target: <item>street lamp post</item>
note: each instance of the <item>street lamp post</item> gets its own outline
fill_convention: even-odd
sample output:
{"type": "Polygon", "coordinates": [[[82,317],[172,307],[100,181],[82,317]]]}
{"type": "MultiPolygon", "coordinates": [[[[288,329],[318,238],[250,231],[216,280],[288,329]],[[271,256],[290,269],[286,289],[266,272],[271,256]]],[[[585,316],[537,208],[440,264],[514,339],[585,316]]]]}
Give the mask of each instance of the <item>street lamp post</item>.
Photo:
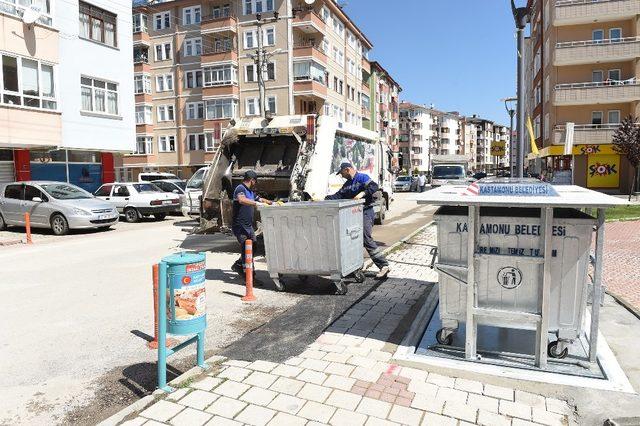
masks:
{"type": "MultiPolygon", "coordinates": [[[[515,166],[513,159],[514,155],[515,145],[513,135],[513,123],[515,110],[512,103],[517,102],[517,98],[511,97],[507,98],[501,100],[504,101],[505,108],[510,118],[509,137],[510,144],[509,145],[509,164],[510,176],[515,176],[515,166]]],[[[518,134],[518,144],[520,139],[520,134],[518,134]]]]}
{"type": "Polygon", "coordinates": [[[523,134],[524,134],[525,119],[524,114],[524,54],[524,30],[529,20],[529,7],[524,7],[516,8],[514,0],[511,0],[511,6],[517,32],[517,130],[518,140],[515,176],[521,178],[523,178],[525,150],[523,134]]]}

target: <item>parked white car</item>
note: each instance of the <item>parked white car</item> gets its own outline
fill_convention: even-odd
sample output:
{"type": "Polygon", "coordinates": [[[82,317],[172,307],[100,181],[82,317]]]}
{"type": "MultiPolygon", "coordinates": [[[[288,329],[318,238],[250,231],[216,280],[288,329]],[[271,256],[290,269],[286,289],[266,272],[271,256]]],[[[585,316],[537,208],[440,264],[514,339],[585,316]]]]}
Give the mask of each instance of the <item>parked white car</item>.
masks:
{"type": "Polygon", "coordinates": [[[0,231],[9,226],[25,226],[25,214],[30,213],[30,225],[34,228],[50,228],[55,235],[66,235],[70,229],[108,228],[118,222],[119,215],[112,205],[96,198],[90,193],[70,183],[49,181],[24,181],[0,185],[0,231]]]}
{"type": "Polygon", "coordinates": [[[136,222],[142,217],[146,217],[153,215],[156,219],[161,220],[165,218],[168,213],[178,212],[180,207],[180,200],[177,194],[163,192],[162,190],[152,183],[109,183],[101,186],[94,194],[97,198],[107,201],[115,206],[119,213],[124,215],[126,221],[131,223],[136,222]]]}
{"type": "Polygon", "coordinates": [[[211,167],[207,166],[199,169],[194,174],[187,182],[185,194],[181,209],[184,216],[200,216],[200,201],[202,194],[204,181],[207,173],[210,168],[211,167]]]}

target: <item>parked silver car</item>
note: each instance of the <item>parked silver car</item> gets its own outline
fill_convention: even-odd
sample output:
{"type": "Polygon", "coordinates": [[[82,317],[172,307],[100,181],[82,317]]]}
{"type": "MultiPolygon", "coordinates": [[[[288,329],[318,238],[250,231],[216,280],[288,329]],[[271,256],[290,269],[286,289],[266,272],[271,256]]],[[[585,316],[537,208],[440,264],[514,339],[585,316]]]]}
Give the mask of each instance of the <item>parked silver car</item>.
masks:
{"type": "Polygon", "coordinates": [[[137,183],[111,183],[103,185],[93,193],[96,197],[108,202],[115,206],[120,213],[123,214],[127,222],[136,222],[142,217],[146,217],[153,215],[156,219],[161,220],[165,218],[168,213],[178,212],[180,208],[180,201],[178,195],[171,193],[165,193],[155,185],[149,182],[141,182],[137,183]]]}
{"type": "Polygon", "coordinates": [[[71,229],[107,228],[118,222],[119,215],[115,208],[110,204],[96,198],[90,193],[70,183],[50,181],[26,181],[0,185],[0,230],[12,225],[25,226],[25,213],[29,212],[31,226],[35,228],[49,228],[57,235],[65,235],[71,229]]]}
{"type": "Polygon", "coordinates": [[[168,179],[166,180],[158,180],[152,181],[153,184],[160,188],[163,192],[168,193],[172,193],[178,195],[180,200],[180,204],[182,205],[185,199],[186,181],[178,179],[168,179]]]}

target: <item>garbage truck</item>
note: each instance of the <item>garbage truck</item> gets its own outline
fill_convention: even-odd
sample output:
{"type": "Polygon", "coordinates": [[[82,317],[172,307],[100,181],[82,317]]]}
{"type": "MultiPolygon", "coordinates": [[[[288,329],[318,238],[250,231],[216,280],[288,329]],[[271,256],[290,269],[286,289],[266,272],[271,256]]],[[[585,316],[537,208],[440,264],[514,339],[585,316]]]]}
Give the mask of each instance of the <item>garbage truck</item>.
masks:
{"type": "Polygon", "coordinates": [[[466,155],[433,155],[431,159],[431,184],[432,188],[438,187],[443,185],[452,184],[462,184],[470,180],[467,173],[470,160],[466,155]]]}
{"type": "MultiPolygon", "coordinates": [[[[328,194],[335,192],[343,185],[344,179],[336,174],[342,161],[350,161],[358,171],[367,174],[381,186],[374,207],[377,224],[382,224],[393,199],[392,183],[393,179],[392,165],[393,155],[386,143],[381,141],[377,133],[348,123],[340,122],[331,116],[303,115],[277,116],[270,119],[247,117],[231,123],[222,136],[219,148],[207,172],[202,191],[200,206],[200,223],[196,233],[229,232],[232,224],[232,200],[234,188],[241,183],[246,170],[255,170],[259,178],[256,190],[260,195],[270,199],[288,202],[321,200],[328,194]]],[[[256,217],[257,226],[260,220],[256,217]]]]}

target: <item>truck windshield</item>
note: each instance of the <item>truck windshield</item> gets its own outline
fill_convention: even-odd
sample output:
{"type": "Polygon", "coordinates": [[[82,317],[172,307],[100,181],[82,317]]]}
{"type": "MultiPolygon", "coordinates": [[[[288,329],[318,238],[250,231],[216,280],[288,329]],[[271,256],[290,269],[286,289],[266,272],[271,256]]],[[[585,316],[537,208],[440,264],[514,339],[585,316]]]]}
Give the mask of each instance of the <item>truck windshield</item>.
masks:
{"type": "Polygon", "coordinates": [[[207,169],[200,169],[190,178],[186,185],[187,189],[201,189],[203,186],[204,179],[207,169]]]}
{"type": "Polygon", "coordinates": [[[464,167],[455,165],[444,165],[440,166],[434,166],[433,171],[433,179],[452,179],[465,178],[465,174],[464,167]]]}
{"type": "Polygon", "coordinates": [[[396,181],[401,182],[407,182],[411,181],[411,178],[408,176],[399,176],[396,180],[396,181]]]}

